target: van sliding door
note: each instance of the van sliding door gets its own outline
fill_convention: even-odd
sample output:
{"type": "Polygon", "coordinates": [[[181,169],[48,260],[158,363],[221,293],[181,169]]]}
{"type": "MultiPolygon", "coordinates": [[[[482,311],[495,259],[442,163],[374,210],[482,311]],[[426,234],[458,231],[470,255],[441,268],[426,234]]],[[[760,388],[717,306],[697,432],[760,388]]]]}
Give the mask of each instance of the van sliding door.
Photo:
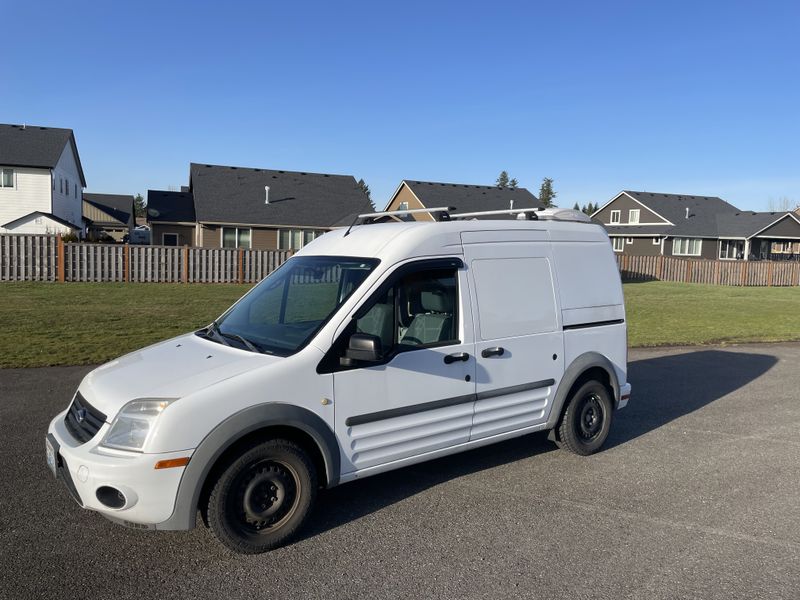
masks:
{"type": "Polygon", "coordinates": [[[470,439],[474,440],[535,427],[545,423],[549,415],[554,395],[563,372],[563,336],[559,321],[552,271],[553,266],[549,242],[521,240],[495,243],[471,243],[465,233],[464,248],[471,289],[476,341],[475,354],[478,362],[476,380],[476,402],[470,439]]]}

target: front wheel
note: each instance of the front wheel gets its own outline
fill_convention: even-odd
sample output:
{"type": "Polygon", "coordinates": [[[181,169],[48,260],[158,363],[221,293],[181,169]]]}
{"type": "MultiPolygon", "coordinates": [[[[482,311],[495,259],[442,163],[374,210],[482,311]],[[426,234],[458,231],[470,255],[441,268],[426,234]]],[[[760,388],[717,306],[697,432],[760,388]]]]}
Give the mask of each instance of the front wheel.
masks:
{"type": "Polygon", "coordinates": [[[228,548],[239,553],[252,554],[264,552],[283,545],[289,541],[303,525],[316,497],[317,477],[313,463],[302,448],[290,441],[277,439],[264,442],[251,448],[233,461],[220,475],[211,492],[208,503],[208,516],[209,524],[216,537],[228,548]]]}
{"type": "Polygon", "coordinates": [[[602,383],[593,380],[585,383],[573,394],[569,400],[558,428],[560,447],[567,449],[576,454],[583,455],[589,455],[598,451],[608,436],[610,429],[613,408],[608,389],[602,383]]]}

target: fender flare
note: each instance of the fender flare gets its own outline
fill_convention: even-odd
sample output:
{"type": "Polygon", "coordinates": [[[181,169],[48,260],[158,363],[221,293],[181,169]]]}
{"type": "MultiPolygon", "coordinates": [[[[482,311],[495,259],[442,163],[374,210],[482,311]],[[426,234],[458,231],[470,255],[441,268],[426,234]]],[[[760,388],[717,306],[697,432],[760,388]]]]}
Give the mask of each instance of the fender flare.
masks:
{"type": "Polygon", "coordinates": [[[589,368],[602,368],[608,375],[613,392],[613,401],[615,410],[619,402],[619,384],[616,370],[610,360],[598,352],[587,352],[574,359],[562,376],[555,394],[551,411],[546,425],[546,429],[554,429],[557,425],[568,394],[575,383],[589,368]]]}
{"type": "Polygon", "coordinates": [[[222,454],[243,437],[259,429],[272,426],[281,426],[295,428],[310,436],[316,444],[323,458],[326,471],[323,475],[328,488],[338,484],[340,475],[340,452],[334,432],[319,416],[304,408],[283,403],[267,403],[246,408],[232,415],[215,427],[202,441],[195,450],[181,477],[172,514],[169,519],[156,525],[158,530],[186,530],[194,528],[201,493],[205,482],[213,466],[222,454]]]}

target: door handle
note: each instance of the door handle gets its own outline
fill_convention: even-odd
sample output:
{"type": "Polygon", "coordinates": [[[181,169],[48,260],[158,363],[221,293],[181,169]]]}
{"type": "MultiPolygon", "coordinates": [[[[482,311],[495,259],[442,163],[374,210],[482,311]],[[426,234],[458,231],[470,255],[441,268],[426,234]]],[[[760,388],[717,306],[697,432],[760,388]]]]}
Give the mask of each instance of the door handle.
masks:
{"type": "Polygon", "coordinates": [[[469,354],[464,352],[460,352],[462,353],[457,353],[444,356],[444,364],[451,364],[458,361],[463,361],[465,362],[469,360],[469,354]]]}
{"type": "Polygon", "coordinates": [[[502,356],[505,352],[504,348],[500,347],[493,347],[489,348],[485,348],[481,353],[482,358],[488,358],[494,356],[502,356]]]}

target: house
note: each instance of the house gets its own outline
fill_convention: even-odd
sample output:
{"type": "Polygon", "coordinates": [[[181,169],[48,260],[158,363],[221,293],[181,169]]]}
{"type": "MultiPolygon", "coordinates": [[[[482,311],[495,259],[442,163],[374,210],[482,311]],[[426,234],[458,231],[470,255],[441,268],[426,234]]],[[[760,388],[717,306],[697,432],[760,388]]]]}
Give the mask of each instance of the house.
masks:
{"type": "Polygon", "coordinates": [[[355,215],[372,210],[371,202],[353,176],[191,163],[189,185],[179,191],[148,190],[147,216],[151,231],[151,243],[158,245],[186,245],[209,248],[240,248],[297,250],[324,232],[352,221],[355,215]]]}
{"type": "MultiPolygon", "coordinates": [[[[385,211],[432,208],[443,207],[453,207],[460,213],[484,211],[543,207],[537,198],[525,188],[499,188],[495,186],[415,181],[417,180],[403,180],[386,205],[385,211]]],[[[434,220],[428,213],[410,215],[417,220],[434,220]]],[[[509,219],[516,217],[509,215],[509,219]]]]}
{"type": "Polygon", "coordinates": [[[89,193],[83,193],[83,217],[87,225],[87,235],[90,239],[120,242],[129,240],[135,223],[134,197],[130,195],[120,195],[89,193]]]}
{"type": "Polygon", "coordinates": [[[83,231],[82,216],[82,193],[86,183],[73,131],[69,129],[24,125],[0,124],[0,233],[46,234],[51,233],[80,235],[83,231]]]}
{"type": "Polygon", "coordinates": [[[791,212],[763,212],[743,211],[718,197],[657,193],[625,190],[615,196],[592,215],[593,219],[603,224],[611,238],[614,251],[621,254],[653,256],[658,255],[730,260],[741,259],[757,260],[762,259],[778,260],[800,259],[800,216],[791,212]]]}

